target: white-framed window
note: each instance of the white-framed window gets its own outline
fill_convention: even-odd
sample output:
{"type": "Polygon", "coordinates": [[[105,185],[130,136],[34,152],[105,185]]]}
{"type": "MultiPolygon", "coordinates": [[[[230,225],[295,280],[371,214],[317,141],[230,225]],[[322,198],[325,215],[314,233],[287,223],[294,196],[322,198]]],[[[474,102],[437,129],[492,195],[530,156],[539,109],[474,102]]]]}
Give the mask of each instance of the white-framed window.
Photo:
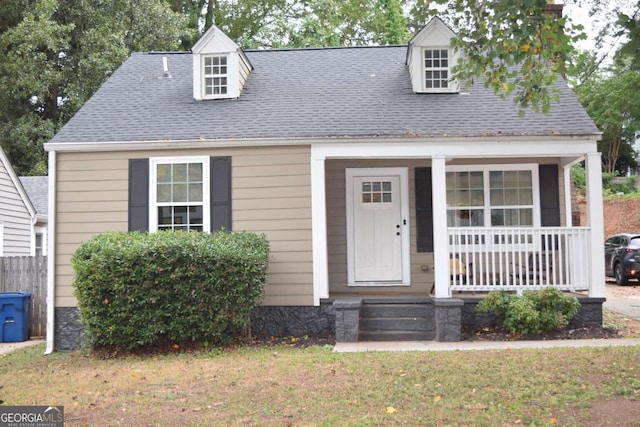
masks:
{"type": "Polygon", "coordinates": [[[450,76],[450,65],[449,50],[446,48],[426,48],[423,50],[424,86],[426,91],[445,92],[449,92],[450,76]]]}
{"type": "Polygon", "coordinates": [[[35,227],[34,231],[35,233],[34,240],[35,256],[47,256],[47,240],[46,236],[47,236],[45,227],[35,227]]]}
{"type": "Polygon", "coordinates": [[[202,80],[203,97],[208,98],[223,97],[227,95],[228,91],[228,57],[225,55],[215,55],[211,56],[202,56],[202,72],[203,82],[202,80]]]}
{"type": "Polygon", "coordinates": [[[447,168],[446,175],[447,215],[447,226],[452,227],[536,227],[540,225],[540,210],[538,180],[538,169],[536,164],[522,164],[518,165],[498,165],[452,166],[447,168]]]}
{"type": "Polygon", "coordinates": [[[162,229],[192,231],[210,231],[210,168],[209,157],[167,157],[150,159],[150,231],[154,232],[162,229]]]}

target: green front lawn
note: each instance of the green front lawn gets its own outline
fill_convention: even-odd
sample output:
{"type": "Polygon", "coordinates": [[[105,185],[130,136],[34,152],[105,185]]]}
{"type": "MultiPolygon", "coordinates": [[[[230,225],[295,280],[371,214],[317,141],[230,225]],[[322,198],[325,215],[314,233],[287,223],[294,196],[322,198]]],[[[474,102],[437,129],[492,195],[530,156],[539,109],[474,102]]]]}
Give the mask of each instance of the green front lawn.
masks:
{"type": "Polygon", "coordinates": [[[330,346],[301,348],[284,346],[243,348],[202,352],[189,352],[149,357],[125,356],[120,358],[100,359],[84,351],[43,356],[43,345],[0,356],[0,399],[3,405],[64,405],[66,426],[270,425],[366,426],[415,425],[426,426],[471,425],[476,426],[529,425],[542,426],[637,425],[639,417],[632,410],[640,411],[640,347],[481,351],[334,354],[330,346]]]}

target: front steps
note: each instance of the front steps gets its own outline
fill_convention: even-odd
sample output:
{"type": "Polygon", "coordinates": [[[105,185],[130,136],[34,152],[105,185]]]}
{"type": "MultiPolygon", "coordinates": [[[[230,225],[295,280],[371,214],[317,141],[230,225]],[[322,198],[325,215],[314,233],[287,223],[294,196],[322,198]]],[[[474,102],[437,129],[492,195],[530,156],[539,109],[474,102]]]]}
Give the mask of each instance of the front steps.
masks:
{"type": "Polygon", "coordinates": [[[359,314],[358,341],[410,341],[433,340],[436,335],[434,304],[432,300],[424,301],[405,301],[399,300],[393,301],[374,299],[364,299],[359,314]]]}
{"type": "Polygon", "coordinates": [[[388,341],[426,340],[449,341],[459,341],[461,336],[461,316],[464,303],[461,299],[421,297],[417,296],[379,297],[375,298],[354,296],[350,297],[337,298],[332,302],[335,315],[335,336],[337,342],[371,341],[375,340],[388,341]]]}

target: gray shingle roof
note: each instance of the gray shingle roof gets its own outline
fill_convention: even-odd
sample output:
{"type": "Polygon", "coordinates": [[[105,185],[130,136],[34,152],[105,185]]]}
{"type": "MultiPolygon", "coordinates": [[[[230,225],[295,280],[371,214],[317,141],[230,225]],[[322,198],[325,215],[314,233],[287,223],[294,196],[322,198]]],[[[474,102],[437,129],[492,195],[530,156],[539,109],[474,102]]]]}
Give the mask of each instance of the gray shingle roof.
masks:
{"type": "Polygon", "coordinates": [[[44,215],[48,214],[48,176],[30,176],[28,177],[21,177],[19,178],[25,190],[35,209],[37,214],[44,215]]]}
{"type": "Polygon", "coordinates": [[[560,102],[553,105],[550,115],[529,112],[523,117],[518,117],[518,109],[512,101],[500,99],[480,83],[459,94],[413,94],[406,64],[406,46],[247,51],[246,55],[255,67],[239,99],[195,101],[192,96],[192,56],[187,53],[136,53],[129,58],[51,141],[56,143],[69,142],[150,141],[244,138],[352,137],[417,135],[432,136],[476,136],[485,134],[520,135],[581,135],[597,133],[597,129],[564,81],[560,79],[556,85],[562,93],[560,102]],[[162,78],[162,56],[167,57],[171,79],[162,78]]]}

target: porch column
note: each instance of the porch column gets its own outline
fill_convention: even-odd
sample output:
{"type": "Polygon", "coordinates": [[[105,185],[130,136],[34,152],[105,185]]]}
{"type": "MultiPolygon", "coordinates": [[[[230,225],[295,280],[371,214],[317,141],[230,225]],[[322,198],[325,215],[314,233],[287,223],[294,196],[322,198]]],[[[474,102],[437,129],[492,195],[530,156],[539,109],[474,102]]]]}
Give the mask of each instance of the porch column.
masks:
{"type": "Polygon", "coordinates": [[[313,265],[313,298],[315,306],[319,306],[321,298],[328,298],[329,294],[328,279],[327,239],[325,184],[325,157],[314,157],[312,148],[311,170],[312,235],[313,265]]]}
{"type": "Polygon", "coordinates": [[[589,279],[590,283],[589,292],[589,297],[596,298],[606,298],[606,291],[604,269],[604,227],[601,168],[601,153],[586,153],[586,187],[587,209],[587,217],[590,228],[590,234],[591,244],[589,250],[590,254],[589,267],[589,279]]]}
{"type": "Polygon", "coordinates": [[[433,235],[434,247],[433,251],[434,265],[435,298],[451,298],[451,291],[449,285],[449,266],[447,222],[446,215],[446,177],[445,168],[446,160],[444,156],[434,156],[432,159],[432,178],[433,226],[433,235]]]}

